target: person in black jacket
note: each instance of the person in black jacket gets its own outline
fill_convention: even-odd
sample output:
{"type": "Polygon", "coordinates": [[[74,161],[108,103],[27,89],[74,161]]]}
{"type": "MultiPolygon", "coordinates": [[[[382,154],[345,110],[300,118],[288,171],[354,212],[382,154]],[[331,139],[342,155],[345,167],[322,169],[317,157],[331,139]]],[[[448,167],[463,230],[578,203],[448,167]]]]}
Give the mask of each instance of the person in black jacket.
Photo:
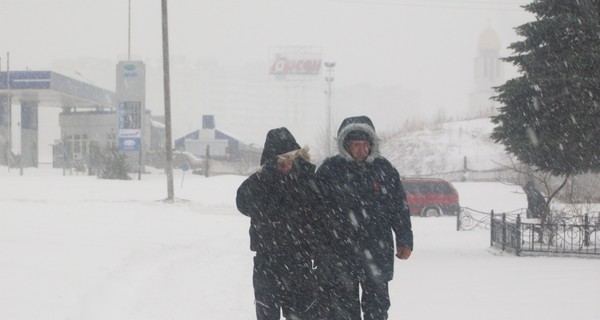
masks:
{"type": "Polygon", "coordinates": [[[321,272],[325,275],[324,290],[329,293],[329,300],[324,319],[361,319],[361,308],[365,319],[387,319],[390,303],[387,283],[393,278],[394,253],[399,259],[408,259],[413,249],[413,237],[409,212],[405,194],[398,172],[391,163],[379,154],[378,140],[372,120],[365,116],[345,118],[338,131],[338,144],[339,154],[326,159],[319,168],[317,172],[328,210],[328,250],[331,254],[319,257],[321,272]],[[359,297],[359,285],[363,295],[359,297]]]}
{"type": "Polygon", "coordinates": [[[283,127],[270,130],[267,135],[261,159],[261,168],[244,181],[237,191],[237,207],[240,212],[251,218],[250,227],[251,250],[255,252],[253,278],[257,319],[280,319],[280,309],[286,319],[317,319],[314,314],[317,291],[316,279],[313,270],[313,258],[318,242],[319,235],[317,230],[319,198],[315,173],[315,166],[309,162],[308,150],[300,147],[288,129],[283,127]]]}
{"type": "Polygon", "coordinates": [[[523,187],[527,197],[528,206],[526,214],[527,218],[538,218],[545,222],[546,212],[546,201],[544,197],[541,192],[536,189],[534,184],[532,181],[528,181],[523,187]]]}

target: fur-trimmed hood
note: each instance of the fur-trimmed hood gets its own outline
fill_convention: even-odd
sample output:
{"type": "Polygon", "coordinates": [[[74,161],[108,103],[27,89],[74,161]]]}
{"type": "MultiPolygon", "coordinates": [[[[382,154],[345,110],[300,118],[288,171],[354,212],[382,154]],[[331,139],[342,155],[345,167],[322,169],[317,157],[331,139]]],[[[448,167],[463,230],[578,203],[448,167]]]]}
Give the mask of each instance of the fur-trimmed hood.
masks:
{"type": "MultiPolygon", "coordinates": [[[[307,162],[308,163],[310,163],[310,157],[309,150],[308,146],[304,146],[304,147],[299,149],[288,152],[277,156],[276,163],[283,162],[291,162],[297,159],[301,159],[307,162]]],[[[258,168],[257,172],[262,172],[265,166],[269,163],[275,163],[273,162],[269,162],[262,165],[258,168]]]]}
{"type": "Polygon", "coordinates": [[[361,134],[366,137],[371,144],[371,152],[365,161],[368,162],[373,162],[376,158],[380,156],[379,144],[379,140],[372,122],[367,116],[357,116],[355,117],[350,117],[343,120],[338,130],[337,139],[337,143],[340,155],[349,161],[354,161],[353,157],[346,148],[346,141],[348,137],[357,134],[361,134]]]}

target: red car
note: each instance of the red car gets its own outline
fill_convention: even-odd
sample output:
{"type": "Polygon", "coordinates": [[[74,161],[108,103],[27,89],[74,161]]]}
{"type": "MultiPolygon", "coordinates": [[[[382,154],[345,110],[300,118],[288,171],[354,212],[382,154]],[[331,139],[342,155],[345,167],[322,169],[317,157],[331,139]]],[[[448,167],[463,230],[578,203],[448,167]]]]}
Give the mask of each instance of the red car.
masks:
{"type": "Polygon", "coordinates": [[[442,179],[408,178],[402,179],[402,184],[406,193],[408,203],[411,215],[418,216],[430,216],[453,215],[457,214],[460,209],[459,201],[459,197],[457,192],[450,182],[442,179]]]}

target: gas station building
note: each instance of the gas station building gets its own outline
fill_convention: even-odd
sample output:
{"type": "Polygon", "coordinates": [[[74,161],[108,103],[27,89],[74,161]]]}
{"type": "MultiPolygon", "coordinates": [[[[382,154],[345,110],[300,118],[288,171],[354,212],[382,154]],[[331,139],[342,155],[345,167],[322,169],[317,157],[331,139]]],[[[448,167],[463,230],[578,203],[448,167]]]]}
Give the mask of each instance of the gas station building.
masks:
{"type": "MultiPolygon", "coordinates": [[[[39,108],[62,108],[59,116],[60,138],[53,147],[53,167],[67,167],[87,164],[90,156],[90,146],[94,144],[101,148],[120,143],[123,129],[123,117],[117,116],[117,110],[122,109],[121,104],[114,92],[50,71],[12,71],[8,72],[0,72],[0,165],[30,167],[36,167],[38,163],[39,145],[38,114],[39,108]],[[20,127],[20,151],[12,146],[14,127],[20,127]],[[11,117],[14,108],[20,109],[20,124],[11,117]]],[[[141,154],[139,147],[145,152],[164,148],[164,126],[153,121],[149,112],[144,109],[142,96],[142,104],[138,111],[138,117],[135,140],[129,140],[129,146],[134,143],[138,144],[135,154],[141,154]]],[[[129,163],[138,163],[137,158],[129,163]]],[[[138,75],[130,70],[129,74],[138,75]]],[[[121,150],[127,153],[133,150],[121,150]]],[[[144,86],[142,78],[140,86],[144,86]]],[[[125,66],[131,67],[131,63],[125,66]]]]}

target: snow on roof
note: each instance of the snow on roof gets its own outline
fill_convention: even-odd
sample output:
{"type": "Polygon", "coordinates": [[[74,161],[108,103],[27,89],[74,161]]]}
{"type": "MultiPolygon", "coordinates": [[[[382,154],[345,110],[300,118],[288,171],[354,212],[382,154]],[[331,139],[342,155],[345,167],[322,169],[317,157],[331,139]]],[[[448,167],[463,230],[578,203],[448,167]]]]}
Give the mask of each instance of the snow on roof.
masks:
{"type": "Polygon", "coordinates": [[[158,128],[163,128],[164,130],[165,126],[163,123],[162,123],[155,120],[151,120],[151,126],[158,128]]]}

